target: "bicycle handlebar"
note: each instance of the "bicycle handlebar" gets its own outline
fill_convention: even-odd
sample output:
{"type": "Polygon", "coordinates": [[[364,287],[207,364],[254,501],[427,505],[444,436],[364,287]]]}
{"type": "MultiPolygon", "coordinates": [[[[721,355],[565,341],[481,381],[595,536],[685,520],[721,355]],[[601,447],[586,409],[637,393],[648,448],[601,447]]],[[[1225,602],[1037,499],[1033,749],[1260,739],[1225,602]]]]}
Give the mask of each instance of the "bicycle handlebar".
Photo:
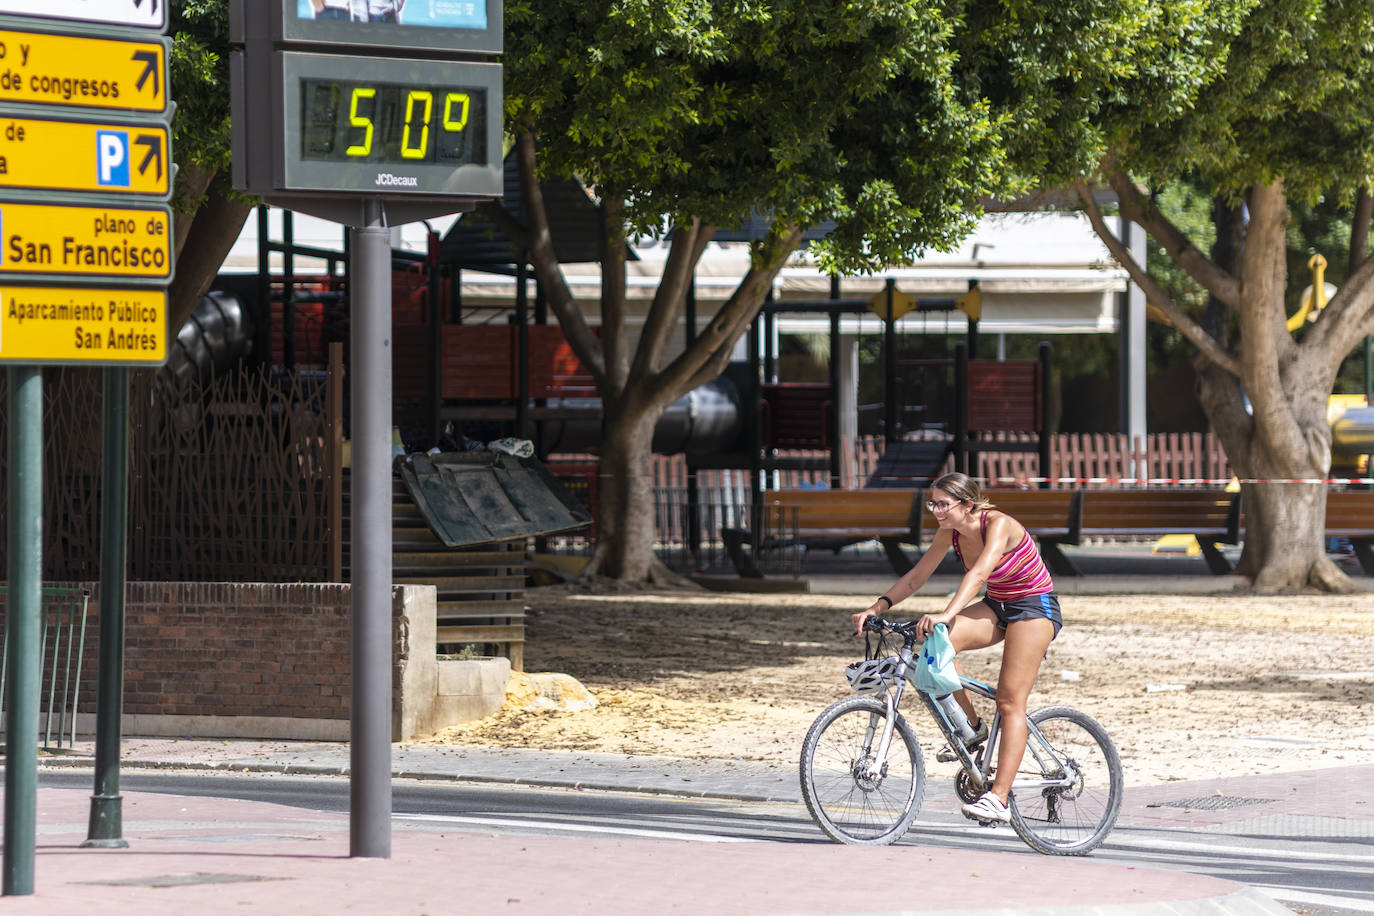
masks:
{"type": "Polygon", "coordinates": [[[916,633],[916,619],[902,623],[896,622],[879,617],[875,615],[864,619],[864,630],[878,633],[891,632],[907,637],[914,637],[916,633]]]}

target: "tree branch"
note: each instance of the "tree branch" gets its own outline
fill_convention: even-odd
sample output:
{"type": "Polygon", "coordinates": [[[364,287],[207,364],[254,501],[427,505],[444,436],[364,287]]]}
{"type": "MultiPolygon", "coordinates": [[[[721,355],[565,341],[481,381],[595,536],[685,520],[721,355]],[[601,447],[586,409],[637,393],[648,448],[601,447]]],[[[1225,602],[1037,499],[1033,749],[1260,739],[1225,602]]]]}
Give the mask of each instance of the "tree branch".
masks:
{"type": "Polygon", "coordinates": [[[1207,360],[1238,377],[1241,370],[1236,358],[1224,348],[1196,322],[1179,307],[1169,295],[1150,278],[1144,267],[1136,262],[1126,247],[1107,225],[1089,187],[1081,183],[1076,186],[1079,197],[1096,233],[1116,259],[1127,271],[1131,278],[1144,292],[1148,301],[1156,307],[1192,343],[1207,360]]]}
{"type": "Polygon", "coordinates": [[[631,372],[637,378],[649,377],[660,368],[664,352],[675,330],[684,304],[687,287],[696,262],[690,256],[698,250],[696,242],[703,227],[700,219],[694,217],[689,228],[675,227],[674,236],[660,282],[655,294],[640,338],[631,372]]]}
{"type": "Polygon", "coordinates": [[[526,220],[527,252],[550,307],[558,318],[563,334],[586,367],[593,373],[599,387],[605,388],[608,381],[605,360],[600,341],[592,334],[581,309],[577,307],[560,268],[553,244],[544,200],[537,176],[534,134],[526,127],[517,128],[515,149],[521,182],[522,204],[526,220]]]}
{"type": "Polygon", "coordinates": [[[1353,275],[1368,258],[1368,245],[1371,223],[1374,219],[1374,195],[1371,195],[1369,188],[1362,187],[1358,191],[1352,219],[1352,229],[1348,253],[1348,264],[1347,275],[1353,275]]]}
{"type": "Polygon", "coordinates": [[[1334,360],[1340,361],[1356,347],[1362,338],[1374,332],[1374,257],[1367,257],[1346,279],[1330,302],[1319,314],[1318,319],[1304,337],[1300,349],[1321,348],[1334,360]]]}
{"type": "Polygon", "coordinates": [[[1190,239],[1157,209],[1124,172],[1117,170],[1108,175],[1108,181],[1117,195],[1122,215],[1139,225],[1164,248],[1171,258],[1191,277],[1231,310],[1237,309],[1239,301],[1239,291],[1236,279],[1201,252],[1190,239]]]}
{"type": "Polygon", "coordinates": [[[608,194],[603,196],[601,206],[602,252],[601,271],[601,317],[602,345],[605,356],[606,381],[610,388],[602,387],[602,397],[617,396],[624,392],[631,371],[628,355],[628,339],[625,326],[627,307],[626,269],[627,253],[623,216],[623,200],[617,195],[608,194]]]}
{"type": "Polygon", "coordinates": [[[767,238],[759,243],[752,254],[750,268],[731,296],[721,307],[697,339],[662,371],[646,381],[648,397],[666,404],[690,389],[689,384],[708,381],[722,370],[736,341],[758,313],[773,279],[801,240],[804,228],[794,225],[773,228],[767,238]]]}
{"type": "MultiPolygon", "coordinates": [[[[215,279],[227,255],[241,233],[243,225],[256,205],[241,197],[227,197],[211,191],[193,216],[182,216],[177,221],[178,227],[185,222],[184,242],[176,262],[175,276],[168,288],[169,333],[175,338],[215,279]]],[[[176,235],[184,235],[179,228],[176,235]]]]}
{"type": "Polygon", "coordinates": [[[1282,180],[1278,179],[1268,185],[1255,185],[1249,191],[1250,219],[1241,258],[1241,274],[1245,279],[1245,302],[1240,312],[1244,345],[1242,352],[1242,380],[1251,402],[1254,420],[1266,440],[1272,442],[1301,442],[1302,432],[1293,416],[1290,400],[1279,371],[1296,345],[1286,325],[1287,315],[1283,307],[1286,269],[1285,239],[1288,211],[1282,180]]]}

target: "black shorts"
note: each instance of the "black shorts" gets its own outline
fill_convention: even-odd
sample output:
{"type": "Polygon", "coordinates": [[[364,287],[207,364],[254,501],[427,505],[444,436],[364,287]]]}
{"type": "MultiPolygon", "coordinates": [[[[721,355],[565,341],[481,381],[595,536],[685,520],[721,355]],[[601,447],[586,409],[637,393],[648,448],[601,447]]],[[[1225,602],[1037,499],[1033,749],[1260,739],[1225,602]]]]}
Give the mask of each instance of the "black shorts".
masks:
{"type": "Polygon", "coordinates": [[[1062,627],[1062,617],[1059,602],[1054,592],[1002,602],[985,596],[983,602],[996,614],[998,629],[1005,630],[1009,623],[1029,619],[1049,619],[1054,625],[1054,639],[1062,627]]]}

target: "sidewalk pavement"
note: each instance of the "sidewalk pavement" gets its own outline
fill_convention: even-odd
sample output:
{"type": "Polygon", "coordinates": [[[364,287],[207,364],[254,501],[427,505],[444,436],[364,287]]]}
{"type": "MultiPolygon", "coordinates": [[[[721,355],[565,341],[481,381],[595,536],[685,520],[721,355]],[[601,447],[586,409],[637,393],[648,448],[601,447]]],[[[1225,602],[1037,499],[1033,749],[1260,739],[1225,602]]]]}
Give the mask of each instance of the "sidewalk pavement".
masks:
{"type": "MultiPolygon", "coordinates": [[[[651,839],[502,836],[393,828],[390,859],[349,858],[349,817],[265,803],[123,791],[124,850],[84,850],[90,791],[43,788],[38,791],[38,843],[34,895],[7,899],[8,913],[86,914],[94,912],[184,915],[193,908],[216,914],[251,905],[255,912],[437,914],[456,910],[565,915],[657,911],[713,914],[895,913],[1078,916],[1290,914],[1262,893],[1228,881],[1159,869],[1129,868],[1089,858],[1050,858],[1030,852],[967,851],[919,844],[918,833],[896,847],[870,848],[818,843],[725,842],[692,844],[651,839]]],[[[659,793],[752,802],[800,803],[794,769],[779,764],[398,744],[391,751],[394,777],[659,793]]],[[[1374,834],[1374,765],[1128,789],[1118,825],[1257,835],[1369,837],[1374,834]]],[[[191,768],[334,775],[348,772],[349,747],[342,743],[128,739],[123,743],[122,768],[191,768]]],[[[42,767],[90,767],[87,745],[76,754],[43,758],[42,767]]]]}

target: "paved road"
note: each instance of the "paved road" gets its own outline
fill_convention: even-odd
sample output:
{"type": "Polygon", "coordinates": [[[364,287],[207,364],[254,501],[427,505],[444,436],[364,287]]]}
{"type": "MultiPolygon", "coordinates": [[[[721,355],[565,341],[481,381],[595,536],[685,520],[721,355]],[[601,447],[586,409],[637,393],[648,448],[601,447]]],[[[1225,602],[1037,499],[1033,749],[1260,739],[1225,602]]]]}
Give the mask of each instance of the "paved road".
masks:
{"type": "MultiPolygon", "coordinates": [[[[454,833],[516,837],[590,837],[723,844],[756,841],[791,844],[828,844],[798,801],[712,798],[411,779],[396,781],[393,788],[393,828],[398,832],[454,833]]],[[[1257,889],[1301,913],[1328,916],[1374,912],[1374,842],[1367,827],[1305,836],[1315,824],[1298,815],[1265,825],[1242,822],[1209,825],[1124,823],[1090,860],[1132,868],[1160,868],[1225,879],[1257,889]]],[[[295,776],[162,770],[125,772],[124,791],[239,799],[288,805],[316,811],[347,813],[348,781],[336,776],[295,776]]],[[[953,793],[945,781],[931,781],[923,811],[902,845],[1005,853],[1037,861],[1011,830],[979,828],[958,815],[953,793]]],[[[91,780],[88,772],[46,770],[42,785],[89,791],[91,780]]],[[[1249,807],[1260,808],[1272,802],[1253,801],[1249,807]]]]}

